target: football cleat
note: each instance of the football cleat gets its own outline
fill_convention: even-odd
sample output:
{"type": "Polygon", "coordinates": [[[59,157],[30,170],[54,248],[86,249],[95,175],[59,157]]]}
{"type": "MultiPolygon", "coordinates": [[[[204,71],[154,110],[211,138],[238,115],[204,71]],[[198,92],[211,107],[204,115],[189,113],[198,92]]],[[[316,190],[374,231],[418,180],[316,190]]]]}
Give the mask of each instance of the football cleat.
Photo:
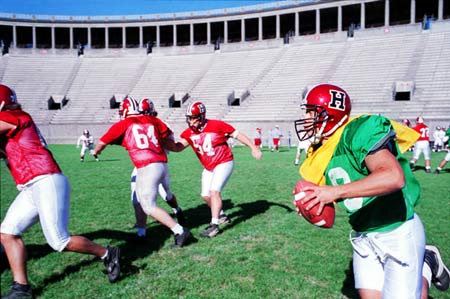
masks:
{"type": "Polygon", "coordinates": [[[437,168],[434,172],[434,174],[440,174],[440,170],[438,169],[437,168]]]}
{"type": "Polygon", "coordinates": [[[219,234],[220,232],[219,228],[217,224],[210,224],[200,235],[201,237],[208,238],[212,238],[219,234]]]}
{"type": "Polygon", "coordinates": [[[431,169],[430,168],[426,168],[425,172],[427,173],[431,173],[431,169]]]}
{"type": "Polygon", "coordinates": [[[105,259],[104,258],[104,263],[106,267],[109,280],[112,283],[116,282],[119,279],[120,275],[120,249],[117,247],[109,247],[108,245],[107,250],[107,255],[105,259]]]}
{"type": "Polygon", "coordinates": [[[32,293],[32,289],[30,285],[26,285],[20,284],[14,281],[11,285],[11,289],[8,293],[1,297],[3,299],[30,299],[34,298],[32,293]]]}
{"type": "Polygon", "coordinates": [[[219,225],[226,224],[231,224],[231,219],[225,214],[221,214],[219,218],[219,225]]]}
{"type": "Polygon", "coordinates": [[[450,285],[450,272],[442,260],[440,253],[437,247],[432,245],[426,245],[425,256],[424,258],[426,263],[428,264],[432,272],[432,282],[438,290],[443,291],[447,290],[450,285]]]}
{"type": "Polygon", "coordinates": [[[174,237],[175,241],[173,245],[172,244],[172,248],[180,248],[185,245],[186,245],[191,236],[191,235],[190,231],[186,228],[183,228],[183,233],[181,234],[176,234],[174,237]]]}

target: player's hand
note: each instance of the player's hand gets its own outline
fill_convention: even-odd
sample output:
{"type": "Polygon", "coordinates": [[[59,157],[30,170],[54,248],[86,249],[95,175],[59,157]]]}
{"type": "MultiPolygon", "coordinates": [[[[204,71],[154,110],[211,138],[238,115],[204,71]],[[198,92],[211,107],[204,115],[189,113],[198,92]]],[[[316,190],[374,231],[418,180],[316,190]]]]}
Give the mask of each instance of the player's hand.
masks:
{"type": "Polygon", "coordinates": [[[256,147],[254,148],[253,148],[251,152],[253,157],[258,160],[260,160],[262,157],[262,153],[260,149],[256,147]]]}

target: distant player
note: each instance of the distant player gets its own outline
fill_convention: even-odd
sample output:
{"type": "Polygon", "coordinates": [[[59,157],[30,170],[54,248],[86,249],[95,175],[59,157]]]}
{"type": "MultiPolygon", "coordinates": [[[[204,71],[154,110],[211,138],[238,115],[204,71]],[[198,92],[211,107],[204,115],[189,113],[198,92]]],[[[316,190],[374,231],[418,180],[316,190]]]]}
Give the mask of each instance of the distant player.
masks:
{"type": "Polygon", "coordinates": [[[304,151],[306,157],[308,149],[311,144],[311,140],[307,140],[301,141],[299,139],[298,143],[296,155],[294,163],[295,166],[299,165],[300,157],[301,159],[301,155],[304,151]]]}
{"type": "Polygon", "coordinates": [[[254,134],[254,145],[260,148],[262,148],[262,138],[261,140],[262,135],[261,128],[257,127],[259,128],[256,128],[256,130],[254,134]]]}
{"type": "Polygon", "coordinates": [[[272,138],[273,146],[272,151],[276,151],[279,152],[280,140],[283,135],[282,134],[280,130],[278,125],[276,125],[274,129],[272,131],[272,138]]]}
{"type": "Polygon", "coordinates": [[[219,224],[231,222],[222,209],[222,198],[221,193],[232,173],[234,165],[234,161],[233,154],[227,142],[228,138],[234,138],[250,148],[252,156],[256,159],[261,159],[262,155],[260,148],[254,145],[248,137],[234,128],[229,124],[219,120],[210,120],[206,119],[206,106],[202,103],[198,101],[192,103],[187,107],[186,114],[186,121],[189,127],[180,134],[181,139],[177,142],[175,147],[168,149],[179,152],[183,150],[190,145],[195,152],[204,169],[202,173],[202,180],[201,195],[203,199],[211,209],[211,222],[199,236],[213,238],[220,232],[219,228],[219,224]]]}
{"type": "Polygon", "coordinates": [[[163,209],[157,206],[158,185],[162,183],[168,171],[167,160],[167,156],[164,150],[163,145],[172,133],[165,123],[155,117],[147,115],[141,115],[138,109],[138,103],[133,99],[128,97],[123,100],[119,109],[121,120],[112,126],[99,140],[94,151],[95,154],[100,154],[108,144],[117,144],[126,148],[132,162],[137,169],[136,184],[136,193],[143,210],[146,214],[151,216],[159,222],[167,227],[173,232],[175,240],[173,247],[181,247],[187,243],[191,235],[190,231],[179,224],[163,209]]]}
{"type": "Polygon", "coordinates": [[[77,144],[77,148],[79,148],[81,144],[80,158],[80,162],[84,162],[84,160],[85,154],[89,151],[90,154],[93,155],[96,161],[99,161],[98,156],[92,154],[94,149],[94,140],[88,129],[84,129],[86,130],[83,130],[83,134],[78,138],[77,144]]]}
{"type": "Polygon", "coordinates": [[[416,122],[416,126],[413,127],[414,130],[420,134],[420,136],[414,146],[413,157],[410,161],[410,165],[411,169],[415,170],[415,164],[419,158],[423,153],[425,162],[425,169],[427,173],[431,173],[431,162],[430,158],[431,156],[430,141],[429,130],[428,126],[424,123],[424,119],[421,117],[417,117],[416,122]]]}

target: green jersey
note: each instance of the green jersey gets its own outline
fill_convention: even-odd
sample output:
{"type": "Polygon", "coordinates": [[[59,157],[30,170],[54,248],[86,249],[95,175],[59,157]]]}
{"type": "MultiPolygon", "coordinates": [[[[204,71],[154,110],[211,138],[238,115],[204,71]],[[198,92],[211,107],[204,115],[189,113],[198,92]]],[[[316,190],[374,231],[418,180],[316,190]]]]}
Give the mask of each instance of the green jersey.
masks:
{"type": "Polygon", "coordinates": [[[386,147],[397,158],[404,172],[406,182],[402,189],[387,195],[370,197],[351,198],[339,200],[338,204],[346,210],[349,218],[349,222],[354,230],[360,232],[381,232],[391,230],[399,226],[414,215],[414,208],[420,197],[420,186],[411,171],[408,162],[401,154],[396,139],[396,134],[389,119],[381,116],[365,115],[351,121],[344,129],[342,136],[336,147],[330,162],[327,167],[325,175],[327,185],[341,185],[359,180],[369,175],[369,171],[365,164],[366,156],[386,147]]]}

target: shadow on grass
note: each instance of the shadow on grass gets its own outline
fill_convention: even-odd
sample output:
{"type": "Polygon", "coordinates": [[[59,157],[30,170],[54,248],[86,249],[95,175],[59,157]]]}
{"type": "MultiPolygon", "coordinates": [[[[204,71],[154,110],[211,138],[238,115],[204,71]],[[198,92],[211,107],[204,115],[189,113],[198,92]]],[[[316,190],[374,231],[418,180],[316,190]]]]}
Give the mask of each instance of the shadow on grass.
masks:
{"type": "MultiPolygon", "coordinates": [[[[139,272],[147,267],[147,263],[139,266],[133,264],[134,261],[144,258],[161,249],[165,244],[168,239],[173,238],[172,232],[164,226],[154,221],[147,229],[147,237],[144,239],[137,239],[134,231],[124,231],[103,229],[83,234],[83,236],[95,242],[96,239],[104,239],[122,242],[119,246],[121,250],[121,279],[139,272]]],[[[229,215],[232,219],[232,223],[226,226],[226,230],[257,215],[264,213],[272,206],[277,206],[282,208],[289,212],[293,212],[293,209],[288,206],[264,200],[257,200],[253,202],[245,203],[234,206],[230,199],[227,199],[222,202],[224,210],[238,207],[239,211],[234,212],[229,215]]],[[[47,277],[37,286],[33,289],[34,295],[39,296],[46,287],[51,284],[60,281],[69,275],[78,272],[84,267],[93,263],[98,263],[101,270],[106,274],[103,264],[98,258],[92,258],[68,266],[64,269],[47,277]]],[[[209,223],[211,215],[209,207],[203,203],[195,208],[184,210],[187,220],[186,227],[192,229],[209,223]]],[[[54,251],[46,244],[27,244],[28,259],[39,259],[51,253],[60,254],[54,251]]],[[[9,268],[6,256],[2,253],[1,260],[1,272],[9,268]]],[[[188,246],[198,241],[194,236],[188,246]]],[[[105,274],[105,280],[107,281],[107,277],[105,274]]]]}

